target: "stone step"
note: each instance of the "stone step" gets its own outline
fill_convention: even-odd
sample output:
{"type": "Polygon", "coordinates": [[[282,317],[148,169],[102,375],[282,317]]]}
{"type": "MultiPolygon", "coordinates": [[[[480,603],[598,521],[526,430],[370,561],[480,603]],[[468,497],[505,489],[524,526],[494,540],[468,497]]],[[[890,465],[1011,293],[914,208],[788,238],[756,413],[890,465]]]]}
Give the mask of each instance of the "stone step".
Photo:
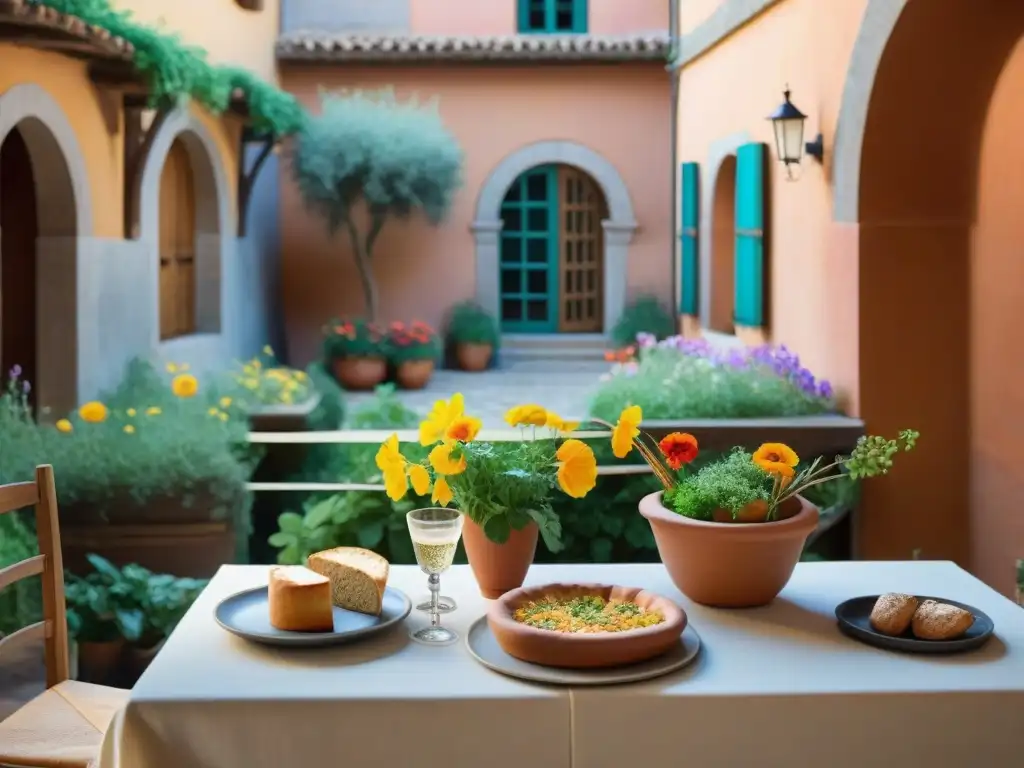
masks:
{"type": "Polygon", "coordinates": [[[594,361],[603,360],[605,352],[609,347],[608,338],[603,334],[504,334],[502,338],[501,360],[508,362],[514,362],[535,360],[594,361]]]}

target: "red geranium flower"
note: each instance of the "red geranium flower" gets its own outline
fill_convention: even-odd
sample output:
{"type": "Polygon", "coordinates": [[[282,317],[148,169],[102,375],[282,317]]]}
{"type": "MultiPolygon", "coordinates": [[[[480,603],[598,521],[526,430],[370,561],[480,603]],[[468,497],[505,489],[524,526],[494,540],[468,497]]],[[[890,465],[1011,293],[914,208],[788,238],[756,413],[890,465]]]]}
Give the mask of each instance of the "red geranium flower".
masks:
{"type": "Polygon", "coordinates": [[[665,457],[668,464],[673,470],[678,470],[684,465],[693,461],[698,456],[698,443],[695,437],[687,433],[674,432],[668,435],[659,442],[659,448],[665,457]]]}

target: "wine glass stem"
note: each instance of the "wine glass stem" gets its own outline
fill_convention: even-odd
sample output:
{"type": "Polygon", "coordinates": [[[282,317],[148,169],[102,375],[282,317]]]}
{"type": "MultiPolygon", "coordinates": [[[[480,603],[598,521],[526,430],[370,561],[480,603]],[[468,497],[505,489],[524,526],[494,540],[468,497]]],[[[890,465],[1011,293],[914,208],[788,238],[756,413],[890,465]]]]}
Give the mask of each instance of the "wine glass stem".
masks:
{"type": "Polygon", "coordinates": [[[430,592],[430,603],[431,625],[436,627],[440,625],[440,609],[439,605],[440,585],[440,575],[433,573],[429,575],[428,584],[430,592]]]}

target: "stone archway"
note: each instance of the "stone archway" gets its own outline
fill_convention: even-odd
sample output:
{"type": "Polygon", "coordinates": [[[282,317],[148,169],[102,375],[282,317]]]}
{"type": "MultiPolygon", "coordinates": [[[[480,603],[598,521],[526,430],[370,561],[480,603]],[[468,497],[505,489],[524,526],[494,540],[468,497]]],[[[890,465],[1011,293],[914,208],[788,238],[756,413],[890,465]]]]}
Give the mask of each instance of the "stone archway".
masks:
{"type": "MultiPolygon", "coordinates": [[[[834,162],[834,219],[841,224],[856,225],[858,284],[859,390],[860,412],[871,432],[888,434],[910,425],[923,433],[917,456],[885,482],[866,486],[861,527],[865,558],[904,558],[917,547],[928,557],[972,561],[977,572],[992,583],[1008,584],[1012,562],[1000,562],[997,573],[978,549],[976,523],[980,508],[1006,505],[981,489],[978,471],[993,463],[990,449],[979,449],[977,416],[980,400],[976,323],[987,297],[972,301],[981,142],[992,95],[1001,72],[1024,30],[1024,8],[1017,4],[986,0],[970,4],[938,3],[915,0],[870,0],[854,50],[841,105],[834,162]]],[[[1006,539],[1005,531],[985,536],[1006,539]]],[[[1024,475],[1015,484],[1024,488],[1024,475]]]]}
{"type": "Polygon", "coordinates": [[[36,271],[41,277],[36,282],[36,383],[37,405],[59,415],[77,405],[78,393],[88,388],[80,358],[86,361],[92,350],[83,338],[77,315],[81,302],[78,269],[83,240],[92,234],[93,222],[87,170],[74,130],[58,103],[40,85],[20,84],[0,94],[0,143],[16,128],[29,154],[37,201],[37,236],[35,246],[36,271]]]}
{"type": "Polygon", "coordinates": [[[169,356],[212,363],[226,353],[225,335],[231,332],[231,309],[227,300],[231,283],[229,251],[232,229],[230,225],[231,209],[230,189],[215,140],[201,121],[185,107],[164,115],[150,143],[135,189],[139,239],[145,244],[150,266],[149,293],[153,297],[151,319],[152,347],[169,356]],[[161,176],[175,141],[184,146],[191,166],[195,208],[195,249],[196,333],[161,342],[159,310],[159,257],[161,176]]]}
{"type": "Polygon", "coordinates": [[[599,186],[607,203],[609,217],[603,223],[604,318],[603,327],[605,333],[609,332],[625,308],[628,280],[628,247],[638,226],[628,190],[618,170],[605,158],[590,148],[572,141],[545,141],[524,146],[504,158],[491,172],[481,187],[471,228],[475,243],[476,267],[476,300],[497,318],[500,310],[499,275],[499,248],[502,225],[501,205],[507,191],[514,181],[531,168],[547,165],[561,165],[574,167],[588,174],[599,186]]]}

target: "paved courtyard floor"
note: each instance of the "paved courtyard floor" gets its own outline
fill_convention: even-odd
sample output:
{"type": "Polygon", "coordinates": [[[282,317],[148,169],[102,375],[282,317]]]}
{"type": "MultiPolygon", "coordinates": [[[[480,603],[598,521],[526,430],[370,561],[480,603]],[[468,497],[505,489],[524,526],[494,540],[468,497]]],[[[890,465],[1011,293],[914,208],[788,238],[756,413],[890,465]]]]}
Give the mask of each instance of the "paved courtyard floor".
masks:
{"type": "MultiPolygon", "coordinates": [[[[481,418],[487,428],[508,428],[502,418],[509,408],[522,403],[537,403],[569,420],[579,420],[587,415],[589,401],[599,382],[599,377],[610,369],[609,363],[599,361],[523,360],[509,363],[500,368],[478,373],[444,370],[437,371],[426,388],[418,391],[399,391],[402,402],[420,415],[425,415],[437,399],[450,397],[454,392],[461,392],[465,398],[467,412],[481,418]]],[[[373,399],[372,393],[351,393],[345,396],[349,413],[373,399]]]]}

